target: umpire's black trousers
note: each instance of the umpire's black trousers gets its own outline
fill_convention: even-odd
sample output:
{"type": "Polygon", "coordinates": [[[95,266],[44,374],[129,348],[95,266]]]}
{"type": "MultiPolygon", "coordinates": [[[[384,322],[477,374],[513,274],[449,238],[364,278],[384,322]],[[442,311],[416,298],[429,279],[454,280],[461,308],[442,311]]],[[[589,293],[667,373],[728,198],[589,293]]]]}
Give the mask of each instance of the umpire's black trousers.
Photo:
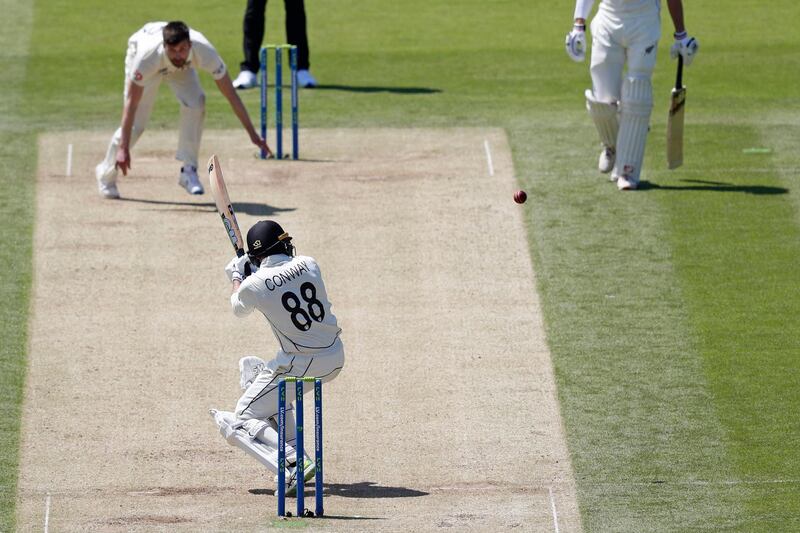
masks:
{"type": "MultiPolygon", "coordinates": [[[[267,0],[248,0],[243,23],[243,38],[244,60],[241,64],[241,69],[257,73],[260,65],[260,50],[264,36],[265,20],[265,13],[267,0]]],[[[298,70],[309,70],[309,53],[306,29],[306,18],[304,6],[304,0],[284,0],[286,15],[285,19],[286,39],[288,43],[297,46],[298,60],[298,70]]]]}

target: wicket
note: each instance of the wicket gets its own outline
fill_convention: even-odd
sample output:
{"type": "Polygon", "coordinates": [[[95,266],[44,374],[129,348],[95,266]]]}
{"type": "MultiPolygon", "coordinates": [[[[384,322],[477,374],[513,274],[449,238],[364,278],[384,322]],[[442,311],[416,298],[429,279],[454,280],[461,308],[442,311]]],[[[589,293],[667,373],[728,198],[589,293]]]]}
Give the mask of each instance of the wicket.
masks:
{"type": "Polygon", "coordinates": [[[286,516],[285,505],[285,496],[286,486],[285,477],[286,455],[286,383],[295,383],[295,405],[296,429],[296,459],[297,501],[296,516],[304,517],[305,460],[303,436],[303,382],[314,382],[315,460],[315,496],[316,504],[314,516],[320,517],[324,515],[323,504],[323,452],[322,429],[322,380],[314,377],[285,377],[279,381],[278,388],[278,484],[277,488],[278,506],[278,516],[286,516]]]}
{"type": "MultiPolygon", "coordinates": [[[[276,131],[275,154],[276,159],[283,159],[283,89],[282,85],[283,75],[283,50],[287,49],[289,53],[291,84],[292,145],[292,159],[296,160],[299,158],[298,111],[297,57],[297,47],[289,44],[265,45],[261,50],[260,63],[261,84],[261,137],[266,141],[268,126],[268,89],[267,85],[268,79],[268,50],[275,49],[275,99],[276,131]]],[[[262,150],[261,158],[266,160],[266,152],[262,150]]]]}

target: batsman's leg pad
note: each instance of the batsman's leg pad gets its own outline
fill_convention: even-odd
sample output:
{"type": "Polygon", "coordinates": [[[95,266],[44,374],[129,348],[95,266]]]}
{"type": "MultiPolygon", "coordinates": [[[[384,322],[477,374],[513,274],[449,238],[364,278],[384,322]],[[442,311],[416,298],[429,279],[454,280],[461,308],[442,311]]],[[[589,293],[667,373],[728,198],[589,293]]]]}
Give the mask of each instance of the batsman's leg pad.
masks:
{"type": "Polygon", "coordinates": [[[616,160],[613,175],[624,178],[628,181],[635,184],[639,181],[649,127],[649,121],[653,105],[652,86],[650,79],[646,77],[638,77],[628,76],[623,83],[622,99],[620,104],[621,110],[621,117],[617,143],[616,160]]]}
{"type": "Polygon", "coordinates": [[[251,436],[249,429],[258,433],[264,426],[254,424],[249,428],[245,427],[248,422],[262,422],[260,421],[247,421],[237,420],[232,412],[211,410],[211,414],[219,428],[221,434],[230,445],[238,447],[254,458],[274,473],[277,473],[277,435],[275,431],[275,447],[271,447],[259,439],[251,436]]]}
{"type": "Polygon", "coordinates": [[[585,92],[586,104],[587,109],[596,127],[601,141],[605,146],[614,149],[616,146],[619,128],[618,110],[618,106],[616,102],[609,103],[598,101],[591,90],[587,89],[585,92]]]}
{"type": "MultiPolygon", "coordinates": [[[[267,421],[256,419],[251,419],[241,422],[241,428],[246,431],[249,438],[259,441],[271,449],[277,450],[278,446],[278,442],[277,423],[271,419],[267,421]]],[[[294,447],[290,445],[287,437],[286,448],[286,459],[289,464],[295,462],[296,452],[294,447]]]]}

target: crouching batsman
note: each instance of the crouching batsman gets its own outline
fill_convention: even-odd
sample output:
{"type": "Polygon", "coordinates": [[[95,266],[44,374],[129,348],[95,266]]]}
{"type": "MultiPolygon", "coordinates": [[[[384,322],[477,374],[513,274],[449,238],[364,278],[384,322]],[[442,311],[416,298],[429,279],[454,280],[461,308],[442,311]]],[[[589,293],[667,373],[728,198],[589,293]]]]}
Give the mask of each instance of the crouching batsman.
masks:
{"type": "MultiPolygon", "coordinates": [[[[257,310],[266,318],[281,348],[269,362],[255,356],[246,356],[239,361],[240,385],[244,392],[239,399],[234,412],[210,410],[222,435],[229,444],[240,448],[277,474],[278,470],[277,449],[278,382],[282,378],[312,376],[328,382],[337,376],[344,364],[344,351],[336,318],[333,314],[319,267],[313,257],[295,256],[291,237],[275,221],[265,220],[255,224],[247,233],[248,254],[231,260],[224,270],[232,283],[231,307],[236,316],[243,317],[257,310]]],[[[306,481],[314,476],[314,462],[310,457],[296,458],[294,406],[286,406],[286,469],[287,495],[292,495],[296,489],[297,460],[304,460],[306,481]]],[[[287,398],[295,398],[294,383],[286,383],[287,398]]]]}

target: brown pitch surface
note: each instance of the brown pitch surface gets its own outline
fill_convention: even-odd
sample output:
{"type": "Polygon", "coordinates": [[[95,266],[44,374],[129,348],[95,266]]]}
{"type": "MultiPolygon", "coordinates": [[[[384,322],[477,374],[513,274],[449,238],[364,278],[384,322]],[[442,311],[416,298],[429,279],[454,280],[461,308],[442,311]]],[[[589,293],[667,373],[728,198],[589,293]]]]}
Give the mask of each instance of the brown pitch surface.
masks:
{"type": "MultiPolygon", "coordinates": [[[[261,218],[276,218],[293,236],[299,252],[314,256],[321,266],[346,347],[346,368],[324,391],[327,518],[310,521],[309,528],[330,531],[532,530],[561,531],[580,530],[572,476],[520,208],[511,199],[516,188],[508,143],[502,129],[304,129],[301,135],[303,162],[260,162],[241,131],[206,131],[202,159],[218,153],[242,231],[261,218]],[[494,174],[489,173],[484,142],[491,147],[494,174]]],[[[233,253],[209,194],[192,197],[177,186],[176,133],[147,131],[133,153],[133,173],[119,182],[123,201],[107,201],[97,195],[93,170],[106,146],[110,132],[65,132],[40,138],[29,371],[24,410],[18,516],[20,531],[42,531],[49,497],[49,531],[257,531],[276,527],[272,474],[223,440],[207,412],[210,407],[232,410],[239,395],[237,361],[242,354],[271,357],[278,346],[262,316],[238,319],[230,312],[224,266],[233,253]],[[67,144],[74,145],[71,177],[66,176],[67,144]]]]}

